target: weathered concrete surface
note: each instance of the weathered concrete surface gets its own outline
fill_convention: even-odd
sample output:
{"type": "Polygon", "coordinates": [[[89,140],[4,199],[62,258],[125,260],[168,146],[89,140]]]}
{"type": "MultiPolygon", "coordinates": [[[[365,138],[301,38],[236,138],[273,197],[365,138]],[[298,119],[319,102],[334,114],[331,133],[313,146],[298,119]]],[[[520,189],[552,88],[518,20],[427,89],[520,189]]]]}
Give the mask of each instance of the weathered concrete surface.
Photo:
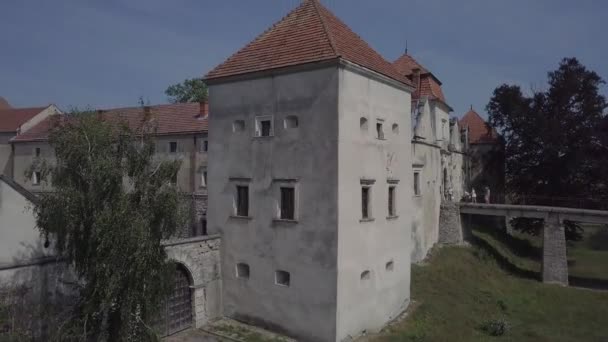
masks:
{"type": "Polygon", "coordinates": [[[183,265],[188,271],[191,277],[193,292],[193,316],[196,328],[202,327],[212,319],[220,317],[222,314],[221,302],[220,251],[221,239],[217,236],[202,237],[163,242],[169,259],[183,265]]]}
{"type": "Polygon", "coordinates": [[[413,182],[411,148],[410,94],[403,89],[395,87],[347,66],[340,69],[339,97],[338,206],[338,237],[337,324],[336,341],[360,335],[365,330],[369,332],[377,331],[403,311],[410,303],[411,228],[414,211],[412,203],[412,186],[413,182]],[[371,216],[375,220],[367,222],[361,222],[361,180],[371,180],[371,216]],[[388,218],[388,186],[395,186],[396,215],[388,218]],[[376,126],[379,122],[383,125],[384,139],[378,139],[376,126]],[[367,119],[368,125],[367,129],[360,127],[361,117],[367,119]],[[370,271],[369,279],[362,279],[362,272],[370,271]]]}
{"type": "Polygon", "coordinates": [[[209,175],[209,195],[208,226],[211,233],[222,231],[221,253],[223,288],[223,306],[225,316],[296,337],[303,340],[334,341],[336,334],[338,209],[338,70],[335,66],[325,68],[219,84],[210,84],[209,175]],[[296,222],[277,221],[278,185],[283,180],[291,180],[296,188],[296,222]],[[249,185],[249,218],[235,218],[234,200],[237,184],[249,185]],[[273,115],[274,137],[255,137],[255,116],[273,115]],[[275,284],[276,270],[288,271],[291,277],[290,287],[275,284]],[[236,263],[247,263],[251,269],[249,279],[236,277],[236,263]],[[299,123],[298,128],[286,129],[283,121],[288,115],[297,115],[299,123]],[[235,120],[243,120],[244,131],[233,131],[235,120]]]}
{"type": "Polygon", "coordinates": [[[463,244],[463,231],[461,222],[460,209],[457,203],[449,202],[444,202],[441,206],[439,225],[439,238],[438,242],[441,244],[454,244],[458,245],[463,244]]]}
{"type": "Polygon", "coordinates": [[[564,225],[559,215],[555,214],[551,214],[544,220],[543,239],[543,257],[541,269],[543,282],[548,283],[554,283],[567,286],[568,282],[567,250],[564,225]]]}

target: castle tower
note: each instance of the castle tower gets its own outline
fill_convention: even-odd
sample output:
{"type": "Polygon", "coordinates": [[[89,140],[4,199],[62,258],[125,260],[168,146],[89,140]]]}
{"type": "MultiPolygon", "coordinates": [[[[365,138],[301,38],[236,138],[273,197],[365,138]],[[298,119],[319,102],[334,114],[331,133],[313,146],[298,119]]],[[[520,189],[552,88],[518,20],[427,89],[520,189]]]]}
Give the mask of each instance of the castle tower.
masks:
{"type": "Polygon", "coordinates": [[[207,74],[210,107],[208,211],[209,230],[222,233],[222,309],[225,316],[281,332],[305,341],[336,341],[379,329],[406,308],[410,299],[410,273],[412,198],[411,120],[410,116],[412,84],[317,0],[305,0],[302,4],[250,43],[207,74]]]}

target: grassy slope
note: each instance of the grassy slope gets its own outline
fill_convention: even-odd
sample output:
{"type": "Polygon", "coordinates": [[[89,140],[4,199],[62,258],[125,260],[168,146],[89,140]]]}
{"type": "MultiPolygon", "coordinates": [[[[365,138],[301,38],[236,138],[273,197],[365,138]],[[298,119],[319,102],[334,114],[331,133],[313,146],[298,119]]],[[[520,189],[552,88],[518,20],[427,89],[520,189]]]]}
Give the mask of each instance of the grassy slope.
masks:
{"type": "MultiPolygon", "coordinates": [[[[567,251],[569,264],[569,276],[608,280],[608,227],[597,225],[587,225],[584,230],[583,240],[576,242],[569,242],[567,251]]],[[[510,237],[495,229],[486,229],[479,227],[475,227],[472,232],[474,236],[483,240],[512,263],[522,270],[539,273],[541,268],[542,246],[542,241],[540,237],[532,237],[528,235],[517,233],[510,237]]]]}
{"type": "Polygon", "coordinates": [[[494,260],[478,248],[449,247],[439,250],[427,266],[413,266],[412,296],[420,304],[412,315],[379,337],[379,341],[492,341],[496,340],[515,341],[608,341],[608,293],[546,285],[533,280],[521,279],[508,274],[500,269],[494,260]],[[505,318],[512,327],[503,337],[490,337],[478,329],[485,320],[505,318]]]}

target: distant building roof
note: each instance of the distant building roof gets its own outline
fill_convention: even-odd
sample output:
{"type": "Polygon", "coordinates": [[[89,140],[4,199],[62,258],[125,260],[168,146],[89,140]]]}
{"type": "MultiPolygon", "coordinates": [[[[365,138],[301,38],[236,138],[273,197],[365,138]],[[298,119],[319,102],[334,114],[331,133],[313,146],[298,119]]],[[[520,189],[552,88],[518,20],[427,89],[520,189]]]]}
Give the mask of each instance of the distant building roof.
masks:
{"type": "Polygon", "coordinates": [[[0,110],[7,109],[13,108],[11,106],[5,98],[1,97],[0,98],[0,110]]]}
{"type": "Polygon", "coordinates": [[[499,143],[499,136],[495,129],[489,126],[480,115],[471,108],[459,121],[459,126],[462,130],[468,128],[469,132],[469,144],[495,143],[499,143]]]}
{"type": "Polygon", "coordinates": [[[22,125],[41,112],[49,107],[20,108],[0,109],[0,132],[16,132],[19,128],[22,125]]]}
{"type": "Polygon", "coordinates": [[[392,63],[398,71],[403,75],[409,78],[413,83],[417,83],[414,79],[414,71],[418,70],[420,74],[419,84],[414,84],[416,90],[412,97],[415,99],[425,97],[441,101],[444,104],[451,108],[447,103],[441,87],[442,83],[435,75],[417,61],[409,54],[405,53],[394,62],[392,63]]]}
{"type": "MultiPolygon", "coordinates": [[[[157,105],[146,107],[136,107],[120,108],[97,111],[104,119],[117,122],[121,121],[125,121],[131,129],[135,129],[140,128],[144,122],[152,122],[155,126],[156,130],[155,134],[159,135],[190,134],[208,131],[208,105],[196,103],[180,103],[174,104],[157,105]],[[146,108],[150,111],[146,115],[146,108]]],[[[42,141],[47,140],[50,132],[57,125],[62,123],[69,116],[61,115],[54,115],[47,118],[25,132],[13,138],[12,142],[42,141]]]]}
{"type": "Polygon", "coordinates": [[[396,70],[392,64],[387,61],[337,17],[316,0],[305,0],[303,3],[243,48],[237,52],[207,74],[205,78],[209,80],[299,65],[341,59],[348,61],[410,86],[410,81],[396,70]]]}

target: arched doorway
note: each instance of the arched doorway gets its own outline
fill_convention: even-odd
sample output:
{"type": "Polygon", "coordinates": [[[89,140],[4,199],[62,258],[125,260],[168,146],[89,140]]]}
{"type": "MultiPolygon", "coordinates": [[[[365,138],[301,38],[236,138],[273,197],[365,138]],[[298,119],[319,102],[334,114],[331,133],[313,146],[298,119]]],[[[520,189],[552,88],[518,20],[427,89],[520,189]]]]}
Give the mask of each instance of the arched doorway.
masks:
{"type": "Polygon", "coordinates": [[[181,264],[175,262],[175,269],[173,281],[173,288],[162,309],[159,329],[163,336],[168,336],[192,327],[193,317],[192,288],[192,281],[191,276],[187,269],[181,264]]]}

